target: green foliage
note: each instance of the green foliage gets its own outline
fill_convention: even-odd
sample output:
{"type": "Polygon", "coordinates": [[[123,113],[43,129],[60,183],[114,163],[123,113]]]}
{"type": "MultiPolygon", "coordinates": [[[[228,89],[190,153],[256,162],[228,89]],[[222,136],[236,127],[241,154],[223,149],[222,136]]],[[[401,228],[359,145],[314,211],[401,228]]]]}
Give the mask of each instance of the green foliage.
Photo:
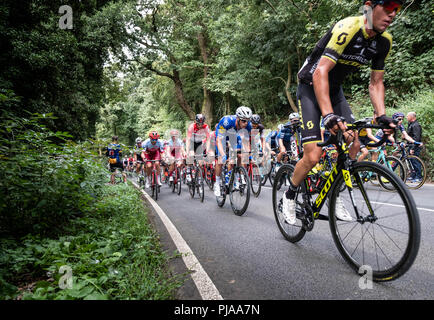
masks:
{"type": "MultiPolygon", "coordinates": [[[[416,112],[417,120],[420,124],[422,128],[422,141],[424,144],[423,151],[421,152],[421,156],[427,167],[428,176],[432,181],[434,178],[434,164],[432,159],[434,159],[434,129],[432,125],[434,122],[434,90],[432,89],[422,90],[413,95],[407,95],[405,99],[398,101],[399,110],[406,114],[411,111],[416,112]]],[[[405,123],[405,127],[407,128],[407,123],[405,123]]]]}
{"type": "Polygon", "coordinates": [[[46,123],[51,129],[70,132],[75,140],[84,140],[90,136],[94,136],[98,110],[103,98],[102,77],[103,64],[108,57],[108,49],[117,50],[120,46],[121,41],[106,25],[100,24],[97,28],[91,23],[96,12],[111,1],[75,1],[66,4],[72,6],[73,18],[73,28],[64,30],[59,27],[59,7],[64,4],[60,1],[48,0],[24,0],[20,1],[6,0],[0,3],[0,108],[8,110],[18,116],[26,116],[27,112],[36,113],[53,113],[57,116],[46,123]],[[3,99],[5,92],[11,93],[18,98],[13,101],[3,99]]]}
{"type": "Polygon", "coordinates": [[[28,233],[53,234],[61,230],[64,224],[73,217],[81,214],[83,210],[97,193],[102,183],[106,180],[108,174],[102,174],[100,169],[102,165],[98,160],[94,148],[90,142],[79,145],[65,141],[72,137],[66,132],[52,132],[43,123],[54,119],[51,114],[36,114],[27,119],[3,114],[0,120],[0,195],[0,233],[4,233],[19,237],[28,233]]]}
{"type": "Polygon", "coordinates": [[[116,99],[110,99],[101,110],[101,117],[97,124],[97,137],[101,139],[105,138],[107,139],[114,135],[118,135],[121,141],[128,145],[134,145],[136,137],[148,138],[148,133],[152,130],[157,130],[163,138],[168,139],[168,131],[175,128],[183,132],[186,130],[187,117],[174,102],[174,95],[173,88],[169,79],[162,77],[150,77],[142,78],[129,74],[127,78],[121,81],[120,79],[108,80],[114,82],[108,87],[112,89],[107,94],[113,96],[116,92],[116,99]]]}
{"type": "Polygon", "coordinates": [[[0,259],[0,281],[1,285],[0,297],[7,299],[19,297],[25,300],[69,300],[82,299],[86,300],[125,299],[173,299],[175,290],[181,285],[183,280],[178,276],[171,276],[167,267],[169,256],[162,251],[157,236],[150,226],[141,201],[139,192],[130,186],[123,185],[103,186],[96,200],[86,209],[82,218],[74,220],[66,229],[66,234],[56,239],[48,239],[37,236],[26,236],[19,245],[15,241],[1,240],[0,245],[3,254],[0,259]],[[61,266],[69,266],[72,271],[72,288],[61,289],[59,285],[64,274],[59,272],[61,266]],[[17,287],[22,288],[17,292],[17,287]]]}

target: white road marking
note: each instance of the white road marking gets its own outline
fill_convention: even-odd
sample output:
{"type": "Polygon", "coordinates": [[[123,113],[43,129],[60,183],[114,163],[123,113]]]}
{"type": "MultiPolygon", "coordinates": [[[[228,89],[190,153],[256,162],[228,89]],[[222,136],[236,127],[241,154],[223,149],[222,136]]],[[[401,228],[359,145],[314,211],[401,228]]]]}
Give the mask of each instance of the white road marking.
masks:
{"type": "MultiPolygon", "coordinates": [[[[399,205],[395,204],[381,202],[371,201],[373,203],[384,205],[386,205],[398,207],[404,207],[403,205],[399,205]]],[[[424,208],[417,207],[418,210],[428,211],[430,212],[434,212],[434,209],[424,208]]],[[[272,190],[272,187],[261,186],[263,187],[261,188],[264,188],[272,190]]]]}
{"type": "MultiPolygon", "coordinates": [[[[388,203],[373,201],[370,202],[383,205],[395,206],[396,207],[400,207],[404,208],[405,207],[404,205],[400,205],[388,203]]],[[[422,210],[427,211],[434,212],[434,209],[422,208],[417,207],[418,210],[422,210]]]]}
{"type": "Polygon", "coordinates": [[[154,208],[157,213],[164,224],[182,257],[188,269],[192,270],[191,276],[203,300],[223,300],[223,298],[206,272],[186,242],[173,224],[164,212],[152,198],[134,182],[132,182],[145,196],[154,208]]]}

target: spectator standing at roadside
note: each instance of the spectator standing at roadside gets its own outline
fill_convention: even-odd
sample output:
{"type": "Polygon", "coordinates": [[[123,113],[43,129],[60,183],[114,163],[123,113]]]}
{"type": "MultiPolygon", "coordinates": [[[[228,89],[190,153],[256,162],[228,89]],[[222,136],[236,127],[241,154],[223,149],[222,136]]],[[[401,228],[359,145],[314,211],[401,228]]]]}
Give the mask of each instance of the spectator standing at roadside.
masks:
{"type": "MultiPolygon", "coordinates": [[[[415,144],[410,148],[409,153],[419,157],[420,153],[422,144],[422,128],[418,121],[417,121],[415,112],[410,112],[406,115],[408,123],[407,132],[410,137],[415,141],[415,144]]],[[[413,166],[414,164],[415,170],[414,176],[411,176],[410,179],[416,182],[422,178],[420,164],[418,161],[414,161],[413,166]]]]}

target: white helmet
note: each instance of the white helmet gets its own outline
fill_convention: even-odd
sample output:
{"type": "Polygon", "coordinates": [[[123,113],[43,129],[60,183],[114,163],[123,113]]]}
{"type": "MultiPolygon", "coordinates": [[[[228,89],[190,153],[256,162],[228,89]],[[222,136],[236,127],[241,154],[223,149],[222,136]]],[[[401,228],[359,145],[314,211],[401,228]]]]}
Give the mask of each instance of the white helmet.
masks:
{"type": "Polygon", "coordinates": [[[236,110],[236,116],[239,118],[246,119],[250,119],[252,116],[252,111],[249,107],[241,106],[236,110]]]}
{"type": "Polygon", "coordinates": [[[280,131],[284,128],[284,124],[279,124],[278,127],[278,131],[280,131]]]}
{"type": "Polygon", "coordinates": [[[137,137],[135,141],[137,143],[142,142],[142,139],[139,137],[137,137]]]}
{"type": "Polygon", "coordinates": [[[295,112],[293,114],[292,112],[289,116],[289,121],[298,120],[300,120],[300,116],[299,113],[295,112]]]}

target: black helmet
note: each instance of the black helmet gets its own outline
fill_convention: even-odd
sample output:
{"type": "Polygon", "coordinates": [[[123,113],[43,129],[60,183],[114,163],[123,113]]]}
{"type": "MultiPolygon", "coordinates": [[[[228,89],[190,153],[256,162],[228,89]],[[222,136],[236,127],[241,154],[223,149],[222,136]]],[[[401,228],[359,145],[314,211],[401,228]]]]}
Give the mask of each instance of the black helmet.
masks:
{"type": "Polygon", "coordinates": [[[253,114],[251,118],[252,125],[253,124],[259,124],[261,121],[261,119],[259,115],[257,114],[253,114]]]}
{"type": "Polygon", "coordinates": [[[204,124],[205,122],[205,116],[202,114],[196,114],[195,121],[198,124],[204,124]]]}

